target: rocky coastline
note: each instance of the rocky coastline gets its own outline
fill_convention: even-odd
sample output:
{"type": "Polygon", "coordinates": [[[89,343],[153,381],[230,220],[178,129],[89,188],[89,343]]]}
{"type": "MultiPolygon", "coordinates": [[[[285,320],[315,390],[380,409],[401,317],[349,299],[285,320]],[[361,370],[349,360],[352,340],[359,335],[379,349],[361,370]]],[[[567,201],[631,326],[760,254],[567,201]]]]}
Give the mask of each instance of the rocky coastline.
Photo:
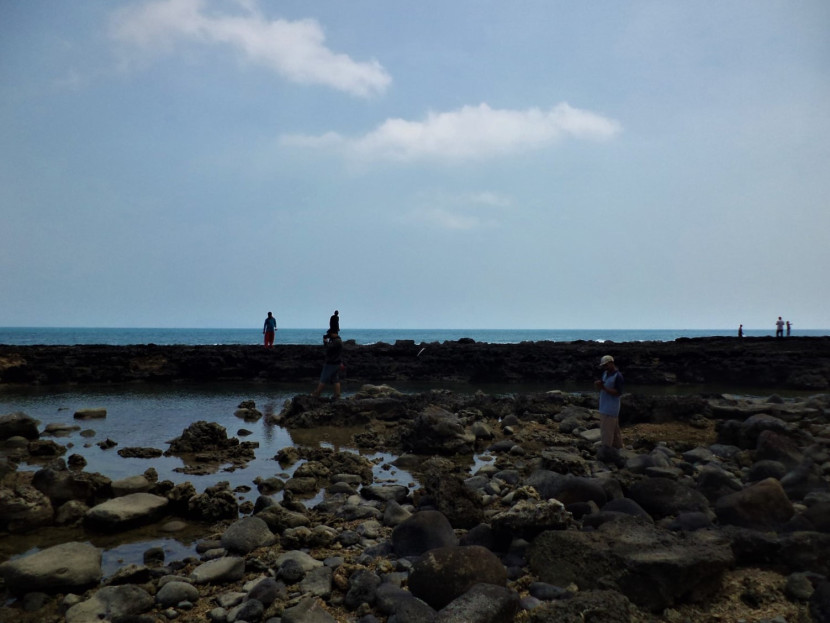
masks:
{"type": "MultiPolygon", "coordinates": [[[[729,383],[781,387],[818,390],[810,396],[752,398],[712,393],[669,396],[632,393],[625,396],[622,452],[599,449],[594,393],[459,393],[443,389],[404,394],[385,384],[368,385],[338,402],[297,394],[271,422],[290,429],[330,426],[357,427],[353,447],[398,457],[391,464],[412,473],[417,482],[402,484],[375,477],[372,463],[359,452],[293,445],[278,451],[273,477],[250,482],[260,494],[255,503],[243,503],[221,478],[205,491],[159,479],[153,468],[120,481],[84,471],[83,461],[47,436],[49,426],[21,413],[0,416],[0,528],[4,538],[58,526],[90,533],[118,534],[141,525],[167,532],[198,523],[206,531],[191,557],[167,560],[159,547],[145,552],[143,564],[129,564],[104,578],[100,550],[81,537],[0,564],[4,600],[0,620],[49,623],[199,621],[218,623],[376,623],[552,621],[711,623],[729,621],[800,623],[830,621],[830,400],[819,379],[827,379],[828,341],[812,338],[801,340],[689,340],[689,344],[520,345],[504,348],[461,342],[430,356],[441,380],[479,379],[475,370],[497,369],[520,380],[519,371],[554,365],[561,379],[589,373],[599,355],[611,352],[633,369],[665,383],[710,383],[715,370],[733,369],[729,383]],[[43,465],[35,471],[18,470],[20,462],[43,465]]],[[[132,371],[133,378],[98,375],[107,366],[88,353],[71,361],[69,349],[51,360],[85,369],[65,374],[61,383],[159,381],[158,372],[187,365],[188,346],[116,348],[112,368],[132,371]],[[161,358],[138,365],[135,356],[158,347],[161,358]]],[[[166,448],[123,448],[128,456],[174,455],[191,465],[230,464],[240,470],[256,448],[231,436],[218,424],[197,420],[166,448]]],[[[446,345],[397,344],[350,348],[349,366],[399,363],[393,374],[422,365],[419,358],[446,345]]],[[[58,383],[33,352],[0,346],[4,383],[58,383]]],[[[280,353],[244,347],[222,350],[221,365],[211,349],[197,349],[205,367],[225,378],[270,355],[277,370],[288,366],[280,353]]],[[[292,359],[318,371],[319,348],[292,359]]],[[[253,403],[242,401],[245,419],[260,417],[253,403]]],[[[101,347],[71,347],[102,357],[101,347]]],[[[82,413],[79,417],[106,417],[105,413],[82,413]]]]}
{"type": "MultiPolygon", "coordinates": [[[[794,337],[785,339],[765,338],[684,338],[669,342],[529,342],[517,344],[485,344],[466,339],[450,342],[417,344],[408,340],[367,345],[344,341],[344,356],[348,378],[355,383],[393,383],[398,381],[496,383],[578,383],[594,377],[596,361],[604,354],[613,353],[629,380],[639,385],[712,384],[752,387],[820,391],[830,389],[830,337],[794,337]]],[[[0,345],[0,384],[47,385],[153,382],[166,383],[182,382],[253,381],[284,383],[309,383],[317,380],[323,358],[322,346],[278,345],[269,350],[258,346],[162,346],[152,344],[125,346],[89,345],[65,346],[22,346],[0,345]]]]}

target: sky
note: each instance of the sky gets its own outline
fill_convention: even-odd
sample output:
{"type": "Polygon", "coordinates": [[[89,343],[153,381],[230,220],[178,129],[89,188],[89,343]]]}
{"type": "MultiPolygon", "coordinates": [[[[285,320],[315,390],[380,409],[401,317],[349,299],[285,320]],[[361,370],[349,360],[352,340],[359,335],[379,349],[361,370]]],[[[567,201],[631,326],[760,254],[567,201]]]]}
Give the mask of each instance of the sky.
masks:
{"type": "Polygon", "coordinates": [[[437,2],[246,0],[0,0],[0,326],[258,328],[271,310],[282,327],[322,327],[336,308],[343,328],[640,329],[772,328],[779,314],[799,328],[830,329],[830,36],[830,4],[826,0],[654,1],[460,0],[437,2]]]}

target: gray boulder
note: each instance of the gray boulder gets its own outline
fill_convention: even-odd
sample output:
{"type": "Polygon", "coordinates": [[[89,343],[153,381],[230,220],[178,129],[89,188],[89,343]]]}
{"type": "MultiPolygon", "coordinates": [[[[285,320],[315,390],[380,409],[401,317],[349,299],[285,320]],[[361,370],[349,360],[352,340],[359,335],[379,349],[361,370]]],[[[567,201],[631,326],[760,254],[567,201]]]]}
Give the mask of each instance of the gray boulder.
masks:
{"type": "Polygon", "coordinates": [[[223,534],[221,538],[221,544],[227,550],[233,553],[246,554],[261,546],[266,546],[274,543],[275,537],[264,520],[258,517],[245,517],[233,523],[223,534]]]}
{"type": "Polygon", "coordinates": [[[33,440],[39,437],[38,427],[39,421],[21,412],[9,413],[11,414],[0,415],[0,440],[5,440],[17,436],[23,437],[29,440],[33,440]]]}
{"type": "Polygon", "coordinates": [[[153,484],[143,475],[136,475],[121,479],[112,481],[111,485],[113,496],[117,497],[129,495],[135,493],[144,493],[149,491],[153,484]]]}
{"type": "Polygon", "coordinates": [[[682,512],[706,512],[709,508],[709,503],[706,497],[696,490],[668,478],[655,477],[645,479],[633,484],[629,489],[628,496],[638,504],[655,519],[676,515],[682,512]]]}
{"type": "Polygon", "coordinates": [[[69,608],[66,613],[66,623],[88,623],[92,621],[110,621],[139,615],[150,610],[153,606],[154,601],[152,596],[141,587],[133,585],[121,585],[104,587],[97,591],[92,597],[69,608]]]}
{"type": "Polygon", "coordinates": [[[762,530],[775,530],[788,521],[794,514],[794,509],[792,504],[779,481],[773,478],[768,478],[757,483],[753,484],[738,492],[725,496],[717,501],[714,509],[720,523],[762,530]]]}
{"type": "Polygon", "coordinates": [[[225,584],[239,580],[243,577],[245,569],[245,562],[244,558],[233,556],[228,556],[209,561],[202,564],[195,568],[190,575],[190,579],[196,584],[225,584]]]}
{"type": "Polygon", "coordinates": [[[71,542],[47,548],[30,555],[0,564],[0,575],[4,580],[7,588],[16,594],[35,591],[52,592],[66,592],[83,590],[98,583],[102,577],[101,561],[102,557],[101,550],[87,543],[71,542]]]}
{"type": "Polygon", "coordinates": [[[51,523],[54,513],[53,507],[48,497],[30,485],[19,484],[12,489],[4,488],[0,489],[0,529],[5,529],[12,533],[22,533],[44,525],[51,523]]]}
{"type": "Polygon", "coordinates": [[[172,581],[164,584],[156,594],[155,599],[156,603],[162,608],[173,607],[184,601],[194,602],[199,599],[199,592],[197,588],[188,582],[180,581],[172,581]]]}
{"type": "Polygon", "coordinates": [[[722,576],[735,562],[729,544],[707,533],[694,532],[678,536],[632,518],[602,524],[597,530],[589,532],[565,531],[549,531],[542,534],[531,544],[527,554],[530,568],[541,581],[560,586],[574,583],[582,589],[608,588],[613,585],[637,605],[653,611],[659,611],[680,601],[706,599],[719,589],[722,576]]]}
{"type": "Polygon", "coordinates": [[[281,619],[281,623],[337,623],[336,619],[323,608],[322,604],[318,599],[309,597],[303,599],[295,606],[284,610],[281,619]]]}
{"type": "Polygon", "coordinates": [[[74,414],[74,419],[84,420],[93,419],[104,419],[107,415],[107,410],[104,408],[84,408],[77,410],[74,414]]]}
{"type": "Polygon", "coordinates": [[[49,497],[55,507],[71,500],[81,501],[88,505],[112,497],[111,480],[100,474],[57,468],[53,466],[38,470],[33,476],[32,485],[49,497]]]}
{"type": "Polygon", "coordinates": [[[414,562],[409,578],[409,587],[412,594],[437,610],[443,608],[477,584],[493,584],[497,586],[506,586],[507,572],[503,564],[492,552],[480,545],[443,547],[429,550],[414,562]]]}
{"type": "Polygon", "coordinates": [[[162,516],[168,505],[167,498],[147,493],[136,493],[112,499],[93,507],[86,513],[85,522],[94,527],[109,531],[123,530],[134,526],[153,522],[162,516]]]}
{"type": "Polygon", "coordinates": [[[420,555],[429,550],[434,548],[457,545],[457,538],[449,521],[443,514],[437,511],[425,510],[414,514],[393,529],[391,537],[393,549],[396,555],[403,557],[420,555]]]}
{"type": "Polygon", "coordinates": [[[519,597],[516,592],[501,586],[490,584],[477,584],[439,611],[434,623],[500,623],[513,620],[519,609],[519,597]]]}

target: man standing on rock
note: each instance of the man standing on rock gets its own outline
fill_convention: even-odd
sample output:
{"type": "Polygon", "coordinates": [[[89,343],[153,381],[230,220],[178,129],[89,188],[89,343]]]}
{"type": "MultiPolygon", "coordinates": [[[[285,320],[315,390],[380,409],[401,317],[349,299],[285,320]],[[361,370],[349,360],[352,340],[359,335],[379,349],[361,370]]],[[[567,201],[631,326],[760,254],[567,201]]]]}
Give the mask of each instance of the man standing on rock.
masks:
{"type": "Polygon", "coordinates": [[[623,447],[619,422],[619,416],[623,386],[623,378],[621,373],[615,366],[614,358],[608,354],[601,358],[600,367],[603,371],[601,380],[595,381],[595,385],[599,391],[599,404],[601,439],[601,445],[619,449],[623,447]]]}
{"type": "Polygon", "coordinates": [[[318,397],[326,384],[331,384],[333,388],[335,400],[340,397],[341,387],[339,378],[342,362],[342,341],[337,331],[331,330],[324,335],[323,340],[326,350],[326,357],[325,361],[318,385],[312,394],[314,397],[318,397]]]}
{"type": "Polygon", "coordinates": [[[267,349],[273,346],[275,335],[277,329],[276,320],[270,311],[269,311],[265,320],[263,329],[264,339],[264,345],[267,349]]]}

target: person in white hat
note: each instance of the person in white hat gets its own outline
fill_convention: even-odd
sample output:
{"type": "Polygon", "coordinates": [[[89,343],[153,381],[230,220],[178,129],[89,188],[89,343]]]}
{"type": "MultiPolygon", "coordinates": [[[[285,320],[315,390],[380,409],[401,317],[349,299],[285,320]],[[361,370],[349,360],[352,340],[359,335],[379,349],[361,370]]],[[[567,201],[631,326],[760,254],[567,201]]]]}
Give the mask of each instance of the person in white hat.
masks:
{"type": "Polygon", "coordinates": [[[601,380],[595,381],[595,385],[599,391],[599,404],[601,439],[601,444],[619,449],[623,447],[621,433],[619,425],[619,415],[623,390],[623,376],[617,368],[613,356],[606,355],[601,358],[600,367],[603,371],[601,380]]]}

